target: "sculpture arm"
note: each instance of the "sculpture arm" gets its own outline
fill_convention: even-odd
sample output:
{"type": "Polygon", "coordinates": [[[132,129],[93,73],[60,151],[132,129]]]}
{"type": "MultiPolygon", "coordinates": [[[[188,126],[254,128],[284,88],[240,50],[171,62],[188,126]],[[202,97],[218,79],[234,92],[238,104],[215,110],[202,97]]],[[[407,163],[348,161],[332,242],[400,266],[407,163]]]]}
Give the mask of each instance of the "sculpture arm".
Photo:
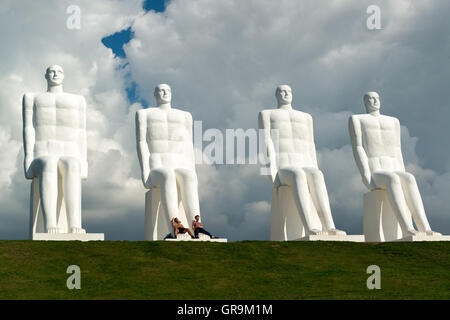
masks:
{"type": "Polygon", "coordinates": [[[191,168],[195,173],[195,155],[193,141],[193,120],[191,115],[188,111],[187,113],[187,131],[189,135],[189,139],[188,137],[190,143],[188,147],[188,156],[191,160],[191,168]]]}
{"type": "Polygon", "coordinates": [[[136,124],[136,134],[137,152],[140,165],[141,169],[141,176],[144,187],[148,188],[147,181],[150,174],[150,164],[149,160],[150,158],[150,154],[147,143],[146,139],[147,127],[146,119],[144,114],[138,111],[137,111],[135,116],[136,124]]]}
{"type": "Polygon", "coordinates": [[[318,165],[316,151],[314,139],[314,132],[313,125],[313,121],[311,116],[309,116],[309,124],[311,141],[310,146],[310,154],[312,158],[313,163],[315,168],[318,168],[318,165]]]}
{"type": "MultiPolygon", "coordinates": [[[[401,146],[401,142],[400,140],[399,146],[396,153],[396,157],[401,169],[401,171],[405,171],[404,159],[403,159],[401,146]]],[[[395,123],[397,133],[401,141],[401,129],[399,121],[397,120],[395,123]]]]}
{"type": "Polygon", "coordinates": [[[34,98],[32,94],[25,94],[23,97],[22,107],[23,107],[22,113],[23,123],[23,140],[25,157],[24,160],[24,171],[26,179],[33,179],[33,174],[30,170],[30,166],[34,159],[35,132],[33,124],[33,110],[34,98]]]}
{"type": "Polygon", "coordinates": [[[270,174],[268,177],[273,185],[275,182],[276,175],[277,173],[277,169],[276,152],[274,144],[270,134],[271,129],[269,120],[266,115],[261,111],[258,116],[258,123],[259,129],[264,131],[264,143],[269,159],[269,166],[270,174]]]}
{"type": "Polygon", "coordinates": [[[80,125],[79,144],[80,148],[81,168],[81,179],[87,179],[88,175],[87,149],[87,145],[86,122],[86,102],[84,97],[81,97],[80,115],[80,125]]]}
{"type": "Polygon", "coordinates": [[[372,179],[367,155],[362,145],[362,135],[359,121],[354,119],[353,117],[350,117],[349,122],[349,130],[354,158],[360,173],[362,177],[363,182],[368,189],[372,189],[376,188],[372,179]]]}

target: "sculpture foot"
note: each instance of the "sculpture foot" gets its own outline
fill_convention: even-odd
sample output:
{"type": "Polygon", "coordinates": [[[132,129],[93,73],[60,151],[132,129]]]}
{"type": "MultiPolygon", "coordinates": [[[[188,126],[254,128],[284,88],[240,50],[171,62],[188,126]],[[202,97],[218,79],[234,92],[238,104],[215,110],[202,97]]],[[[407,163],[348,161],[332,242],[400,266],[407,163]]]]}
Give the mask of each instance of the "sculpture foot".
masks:
{"type": "MultiPolygon", "coordinates": [[[[405,231],[407,232],[403,232],[403,236],[405,237],[410,236],[416,236],[421,234],[419,231],[412,229],[410,230],[405,231]]],[[[425,233],[422,233],[422,235],[423,234],[425,233]]]]}
{"type": "Polygon", "coordinates": [[[86,233],[85,229],[74,227],[73,227],[70,229],[70,233],[81,234],[86,234],[86,233]]]}
{"type": "Polygon", "coordinates": [[[328,232],[329,235],[340,235],[345,236],[346,234],[346,232],[341,230],[335,229],[330,229],[328,232]]]}
{"type": "Polygon", "coordinates": [[[308,231],[307,234],[308,235],[326,235],[327,233],[327,232],[317,229],[312,229],[308,231]]]}
{"type": "Polygon", "coordinates": [[[55,227],[50,227],[47,229],[47,233],[52,234],[60,233],[60,232],[59,228],[55,227]]]}
{"type": "Polygon", "coordinates": [[[438,232],[436,232],[429,230],[430,231],[426,231],[426,235],[429,236],[441,236],[442,234],[438,232]]]}

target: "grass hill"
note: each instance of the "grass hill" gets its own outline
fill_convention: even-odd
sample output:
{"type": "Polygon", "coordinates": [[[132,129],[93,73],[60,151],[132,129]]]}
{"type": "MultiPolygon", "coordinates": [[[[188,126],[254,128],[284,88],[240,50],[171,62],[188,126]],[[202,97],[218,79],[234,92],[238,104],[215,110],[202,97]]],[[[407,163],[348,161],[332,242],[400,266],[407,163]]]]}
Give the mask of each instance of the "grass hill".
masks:
{"type": "Polygon", "coordinates": [[[450,299],[450,242],[394,243],[373,244],[333,242],[273,242],[249,241],[228,243],[158,242],[128,242],[112,241],[83,243],[77,242],[0,241],[0,299],[231,299],[450,299]],[[69,265],[78,265],[81,269],[81,290],[69,290],[66,286],[67,275],[66,270],[69,265]],[[370,275],[366,273],[367,266],[375,264],[381,268],[381,290],[367,290],[366,281],[370,275]]]}

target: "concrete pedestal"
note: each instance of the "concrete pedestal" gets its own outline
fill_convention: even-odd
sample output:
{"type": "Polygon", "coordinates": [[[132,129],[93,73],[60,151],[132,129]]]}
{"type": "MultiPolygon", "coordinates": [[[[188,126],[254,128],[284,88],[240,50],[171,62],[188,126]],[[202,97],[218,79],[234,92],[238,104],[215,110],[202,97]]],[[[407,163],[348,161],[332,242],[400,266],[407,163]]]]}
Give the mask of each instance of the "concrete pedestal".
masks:
{"type": "MultiPolygon", "coordinates": [[[[145,226],[144,239],[149,241],[164,240],[167,234],[171,233],[173,230],[171,223],[170,218],[162,206],[161,201],[160,188],[153,188],[147,192],[145,196],[145,226]]],[[[187,220],[183,206],[180,197],[178,198],[179,208],[177,217],[185,227],[189,227],[191,223],[187,220]]],[[[180,191],[178,188],[178,195],[181,195],[180,191]]]]}
{"type": "Polygon", "coordinates": [[[208,236],[204,234],[199,234],[199,238],[197,239],[192,239],[188,233],[183,233],[185,234],[179,234],[178,233],[177,238],[168,238],[164,240],[169,241],[189,241],[200,242],[204,241],[211,242],[221,242],[226,243],[228,239],[224,238],[211,238],[208,236]]]}
{"type": "Polygon", "coordinates": [[[102,233],[90,233],[84,234],[62,233],[50,234],[48,233],[33,233],[32,236],[32,240],[55,241],[84,241],[82,242],[91,241],[104,241],[104,234],[102,233]]]}
{"type": "Polygon", "coordinates": [[[305,236],[301,238],[297,239],[297,241],[337,241],[358,242],[365,242],[365,238],[364,235],[308,235],[310,236],[305,236]]]}
{"type": "Polygon", "coordinates": [[[450,236],[446,235],[438,236],[416,235],[414,236],[409,236],[402,238],[396,241],[408,242],[412,242],[431,241],[450,241],[450,236]]]}
{"type": "MultiPolygon", "coordinates": [[[[387,191],[378,189],[369,192],[364,195],[364,207],[363,230],[366,242],[374,242],[395,241],[404,237],[397,219],[389,202],[387,191]]],[[[412,219],[411,214],[409,214],[409,219],[412,219]]]]}
{"type": "Polygon", "coordinates": [[[57,218],[57,226],[61,233],[52,234],[46,233],[43,213],[40,201],[40,195],[39,178],[34,178],[31,184],[30,197],[30,219],[29,238],[32,240],[59,241],[69,241],[73,240],[78,241],[104,241],[104,233],[95,233],[79,234],[69,233],[68,221],[62,189],[61,178],[59,175],[58,180],[57,218]]]}

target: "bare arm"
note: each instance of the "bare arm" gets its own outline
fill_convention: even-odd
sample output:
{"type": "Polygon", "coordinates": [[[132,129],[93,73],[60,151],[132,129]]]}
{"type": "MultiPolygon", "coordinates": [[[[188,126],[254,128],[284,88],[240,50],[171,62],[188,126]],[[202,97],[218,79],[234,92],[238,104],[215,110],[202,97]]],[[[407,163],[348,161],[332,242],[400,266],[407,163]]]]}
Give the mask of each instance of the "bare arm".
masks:
{"type": "Polygon", "coordinates": [[[84,97],[81,98],[80,117],[80,126],[79,143],[81,155],[81,178],[85,180],[88,176],[88,172],[87,151],[87,145],[86,122],[86,102],[84,97]]]}
{"type": "Polygon", "coordinates": [[[35,132],[33,124],[33,110],[34,98],[33,94],[28,94],[23,95],[23,100],[22,104],[23,110],[22,109],[23,125],[23,140],[25,157],[24,162],[24,172],[27,179],[33,179],[33,174],[30,170],[30,166],[34,159],[35,132]]]}
{"type": "Polygon", "coordinates": [[[404,172],[405,170],[404,160],[402,155],[401,144],[401,128],[398,119],[396,119],[395,123],[396,129],[397,134],[398,132],[399,140],[399,146],[396,152],[396,158],[400,165],[402,171],[404,172]]]}
{"type": "Polygon", "coordinates": [[[264,141],[266,149],[265,152],[267,152],[269,158],[269,162],[268,166],[270,171],[270,175],[268,176],[272,183],[274,183],[276,177],[277,171],[276,150],[272,139],[270,134],[271,130],[270,125],[270,121],[267,114],[260,112],[258,116],[258,125],[260,130],[264,130],[264,141]]]}
{"type": "Polygon", "coordinates": [[[137,149],[138,157],[141,169],[141,176],[144,187],[149,188],[147,185],[147,181],[150,174],[150,165],[149,161],[150,157],[150,154],[146,140],[147,126],[146,118],[144,113],[138,111],[135,116],[136,124],[136,135],[137,149]]]}
{"type": "Polygon", "coordinates": [[[372,179],[368,159],[367,155],[362,145],[362,135],[360,126],[360,122],[352,117],[350,117],[349,122],[349,131],[352,147],[354,157],[358,168],[362,177],[363,182],[368,189],[373,189],[376,187],[372,181],[372,179]]]}
{"type": "Polygon", "coordinates": [[[188,139],[190,143],[189,148],[189,150],[187,150],[189,158],[191,159],[191,165],[192,165],[191,169],[195,172],[195,155],[193,141],[193,122],[191,114],[189,112],[185,112],[187,113],[187,132],[189,133],[189,137],[188,139]]]}
{"type": "Polygon", "coordinates": [[[316,151],[314,139],[314,132],[313,125],[313,121],[311,116],[309,116],[309,118],[310,126],[309,124],[310,130],[310,135],[311,139],[310,148],[310,154],[312,157],[313,162],[315,166],[315,168],[318,168],[318,165],[316,151]]]}

